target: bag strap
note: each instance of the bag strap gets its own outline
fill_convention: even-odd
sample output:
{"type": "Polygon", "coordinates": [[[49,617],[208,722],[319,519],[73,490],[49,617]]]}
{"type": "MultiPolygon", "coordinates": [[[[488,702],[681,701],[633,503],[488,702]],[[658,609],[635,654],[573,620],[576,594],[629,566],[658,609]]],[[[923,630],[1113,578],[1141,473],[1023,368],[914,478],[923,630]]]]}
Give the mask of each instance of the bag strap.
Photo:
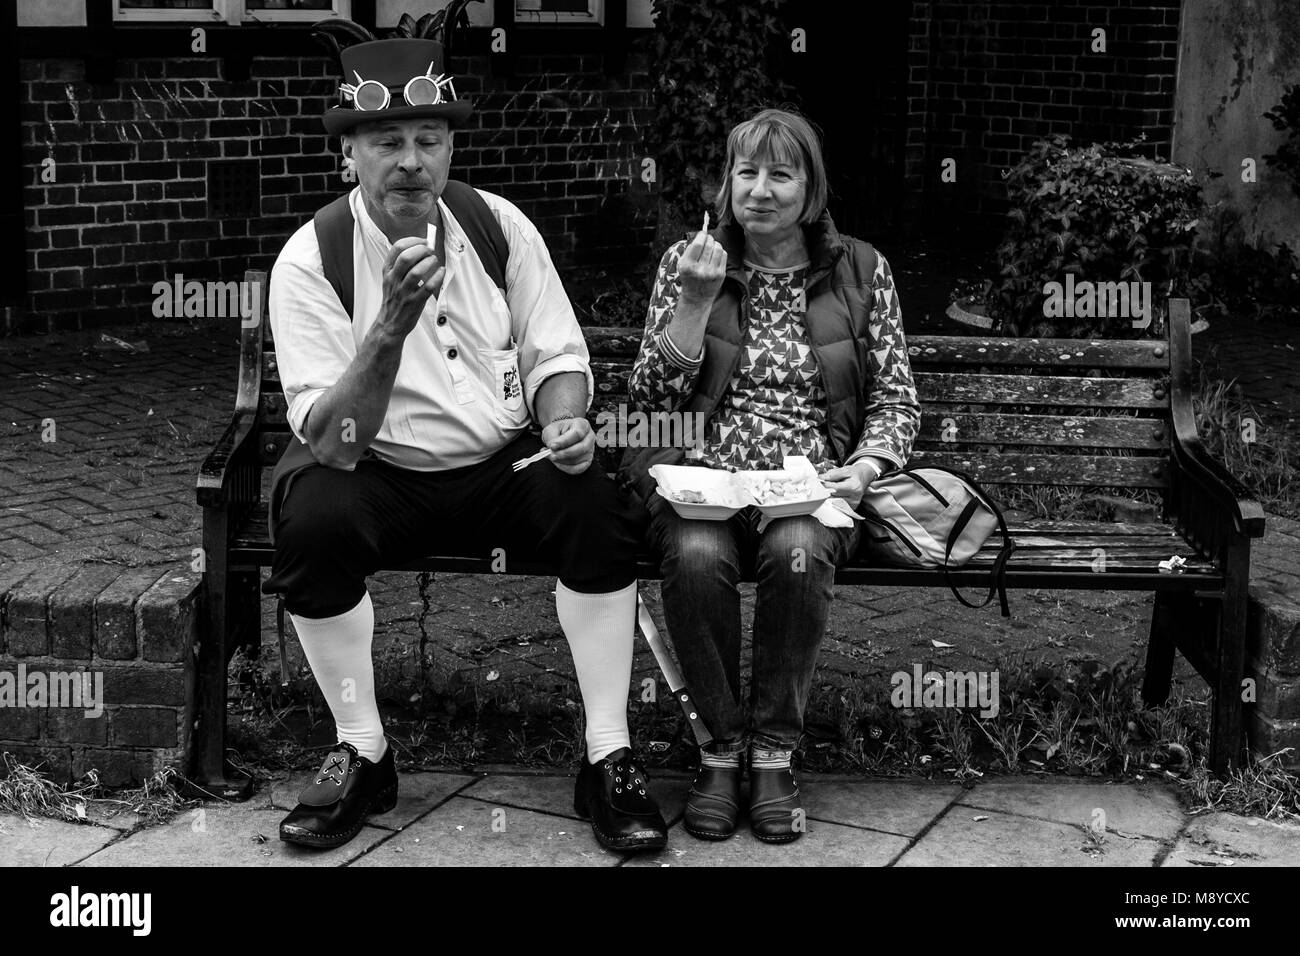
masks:
{"type": "MultiPolygon", "coordinates": [[[[488,276],[498,288],[505,292],[509,245],[501,225],[483,198],[474,188],[462,182],[448,179],[441,197],[463,230],[482,263],[488,276]]],[[[355,294],[355,277],[353,273],[352,240],[354,221],[349,201],[349,194],[345,194],[318,210],[313,219],[325,276],[351,320],[355,294]]]]}
{"type": "Polygon", "coordinates": [[[349,202],[349,194],[344,194],[316,212],[313,221],[321,256],[324,274],[351,320],[354,300],[354,282],[352,252],[352,236],[354,221],[349,202]]]}
{"type": "MultiPolygon", "coordinates": [[[[996,592],[999,599],[1002,617],[1009,617],[1009,604],[1006,593],[1005,576],[1006,566],[1016,547],[1001,510],[974,479],[960,472],[938,466],[917,466],[931,468],[953,475],[966,483],[974,496],[957,518],[946,542],[945,561],[942,569],[947,584],[954,595],[963,605],[973,608],[981,608],[988,605],[996,592]],[[961,533],[981,504],[994,515],[1004,542],[992,566],[988,591],[983,601],[977,604],[967,600],[959,591],[951,579],[947,561],[961,533]]],[[[910,466],[904,469],[907,473],[916,469],[910,466]]]]}
{"type": "Polygon", "coordinates": [[[509,256],[509,245],[501,224],[481,195],[471,186],[461,181],[447,180],[441,196],[463,230],[482,263],[488,276],[503,294],[506,290],[506,273],[509,256]]]}

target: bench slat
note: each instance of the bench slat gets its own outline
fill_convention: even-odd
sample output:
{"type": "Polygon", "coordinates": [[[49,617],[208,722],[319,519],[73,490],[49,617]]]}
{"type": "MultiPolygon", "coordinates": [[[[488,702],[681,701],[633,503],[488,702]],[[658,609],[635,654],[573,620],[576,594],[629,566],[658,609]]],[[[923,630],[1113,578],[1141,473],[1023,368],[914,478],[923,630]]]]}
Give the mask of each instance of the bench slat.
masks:
{"type": "Polygon", "coordinates": [[[953,444],[959,447],[971,444],[998,444],[1137,449],[1155,449],[1168,447],[1168,430],[1160,420],[1119,417],[1054,416],[1015,414],[976,414],[932,409],[923,410],[918,441],[953,444]]]}
{"type": "Polygon", "coordinates": [[[1008,519],[1008,526],[1013,533],[1036,534],[1054,534],[1063,535],[1072,533],[1089,537],[1107,536],[1178,537],[1171,525],[1160,523],[1139,524],[1057,519],[1008,519]]]}
{"type": "MultiPolygon", "coordinates": [[[[1040,339],[988,338],[957,336],[914,336],[907,339],[910,360],[917,366],[948,364],[1097,368],[1166,370],[1170,363],[1167,343],[1160,340],[1107,341],[1072,339],[1040,339]]],[[[584,328],[584,334],[591,357],[629,364],[637,354],[642,336],[642,331],[619,328],[584,328]]]]}
{"type": "Polygon", "coordinates": [[[1124,378],[1090,378],[1069,376],[1012,375],[973,373],[944,373],[917,371],[914,376],[920,400],[924,403],[940,403],[1042,405],[1155,409],[1168,407],[1167,389],[1161,380],[1124,378]]]}
{"type": "MultiPolygon", "coordinates": [[[[1076,536],[1068,537],[1028,531],[1019,532],[1011,531],[1018,549],[1053,549],[1078,550],[1084,547],[1102,547],[1107,550],[1134,554],[1167,552],[1164,557],[1190,549],[1190,545],[1177,535],[1152,536],[1128,535],[1089,536],[1085,537],[1076,536]]],[[[980,550],[996,551],[1001,545],[1000,535],[993,535],[980,550]]]]}
{"type": "Polygon", "coordinates": [[[1122,488],[1165,487],[1165,458],[1047,454],[1013,454],[991,453],[983,449],[973,454],[927,448],[914,450],[911,460],[912,465],[936,465],[968,474],[981,483],[996,484],[1040,484],[1122,488]]]}
{"type": "MultiPolygon", "coordinates": [[[[1181,540],[1171,525],[1159,523],[1141,524],[1105,522],[1087,520],[1031,519],[1008,519],[1008,527],[1014,536],[1032,537],[1037,536],[1050,537],[1064,544],[1083,546],[1075,543],[1102,538],[1110,539],[1119,538],[1133,539],[1137,541],[1151,538],[1175,541],[1181,540]]],[[[269,505],[265,500],[253,506],[238,533],[246,537],[251,530],[253,539],[264,532],[269,513],[269,505]]]]}
{"type": "MultiPolygon", "coordinates": [[[[1096,574],[1098,580],[1112,572],[1135,571],[1158,573],[1158,563],[1171,556],[1106,554],[1105,571],[1092,571],[1094,558],[1090,550],[1079,552],[1014,552],[1007,567],[1022,571],[1049,569],[1067,569],[1096,574]]],[[[1216,573],[1214,563],[1186,551],[1182,556],[1185,560],[1184,570],[1177,574],[1191,573],[1195,574],[1216,573]]],[[[975,556],[965,567],[969,569],[992,567],[992,557],[975,556]]]]}
{"type": "Polygon", "coordinates": [[[911,362],[920,367],[933,364],[955,364],[1126,369],[1169,369],[1168,343],[1159,340],[1109,341],[1066,339],[981,338],[958,336],[917,336],[908,338],[908,349],[911,362]]]}

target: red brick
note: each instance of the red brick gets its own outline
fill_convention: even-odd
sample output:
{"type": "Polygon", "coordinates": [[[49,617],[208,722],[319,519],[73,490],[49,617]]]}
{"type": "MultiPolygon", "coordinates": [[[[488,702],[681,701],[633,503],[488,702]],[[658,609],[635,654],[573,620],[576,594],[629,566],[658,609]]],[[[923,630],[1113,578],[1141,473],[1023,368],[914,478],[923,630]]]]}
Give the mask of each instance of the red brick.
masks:
{"type": "Polygon", "coordinates": [[[88,747],[77,752],[70,762],[70,769],[79,779],[92,769],[96,771],[100,783],[109,787],[121,787],[138,786],[169,764],[166,752],[142,750],[101,749],[88,747]]]}
{"type": "Polygon", "coordinates": [[[114,746],[176,747],[178,741],[178,724],[181,713],[174,708],[154,707],[116,707],[111,709],[111,729],[114,746]]]}
{"type": "Polygon", "coordinates": [[[187,704],[189,687],[188,672],[180,667],[159,665],[155,666],[113,666],[103,668],[105,701],[111,705],[150,705],[166,707],[182,707],[187,704]]]}
{"type": "Polygon", "coordinates": [[[91,744],[106,745],[108,741],[109,716],[106,710],[97,716],[86,716],[82,710],[60,709],[49,709],[46,714],[45,725],[41,735],[44,742],[54,744],[91,744]]]}
{"type": "Polygon", "coordinates": [[[189,571],[186,565],[176,567],[141,596],[136,608],[137,632],[140,636],[141,655],[145,660],[163,662],[180,662],[186,660],[192,648],[197,624],[197,604],[202,575],[189,571]]]}
{"type": "Polygon", "coordinates": [[[87,660],[91,658],[94,633],[94,599],[121,575],[121,568],[110,565],[87,565],[79,570],[74,577],[61,586],[51,595],[48,607],[50,627],[51,653],[55,658],[87,660]]]}
{"type": "Polygon", "coordinates": [[[94,601],[95,617],[94,655],[96,659],[117,660],[131,660],[137,656],[139,644],[136,626],[136,605],[140,596],[155,584],[164,575],[164,569],[158,567],[127,569],[110,585],[99,594],[94,601]]]}
{"type": "MultiPolygon", "coordinates": [[[[1,746],[0,750],[11,754],[19,764],[24,765],[43,774],[56,782],[67,782],[71,780],[72,753],[70,747],[29,744],[30,745],[1,746]]],[[[5,773],[0,763],[0,777],[5,773]]]]}
{"type": "Polygon", "coordinates": [[[48,628],[48,601],[51,594],[78,570],[74,564],[40,569],[32,574],[11,590],[5,608],[4,645],[8,653],[16,657],[43,655],[49,654],[50,646],[48,628]]]}
{"type": "Polygon", "coordinates": [[[1275,754],[1290,748],[1290,753],[1283,753],[1279,759],[1283,766],[1293,771],[1300,769],[1300,719],[1289,720],[1273,718],[1257,709],[1246,709],[1245,722],[1251,749],[1261,756],[1275,754]]]}
{"type": "Polygon", "coordinates": [[[1249,653],[1265,668],[1288,677],[1300,676],[1300,604],[1275,593],[1252,586],[1247,611],[1247,641],[1249,653]]]}
{"type": "MultiPolygon", "coordinates": [[[[40,736],[40,718],[43,711],[37,708],[0,707],[0,740],[19,741],[34,741],[40,736]]],[[[15,675],[16,680],[17,668],[11,665],[0,664],[0,671],[15,675]]]]}

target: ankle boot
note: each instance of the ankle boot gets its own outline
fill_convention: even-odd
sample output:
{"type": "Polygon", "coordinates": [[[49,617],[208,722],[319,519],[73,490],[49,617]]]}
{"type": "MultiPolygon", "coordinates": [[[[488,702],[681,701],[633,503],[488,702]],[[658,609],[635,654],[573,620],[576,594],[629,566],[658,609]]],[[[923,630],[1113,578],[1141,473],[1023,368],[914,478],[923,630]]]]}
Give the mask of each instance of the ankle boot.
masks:
{"type": "Polygon", "coordinates": [[[787,843],[798,839],[806,829],[806,819],[798,786],[790,766],[769,769],[756,767],[750,762],[750,827],[755,836],[762,841],[772,843],[787,843]]]}
{"type": "Polygon", "coordinates": [[[705,840],[722,840],[734,835],[740,811],[741,785],[741,767],[738,759],[734,767],[713,767],[702,764],[690,789],[686,803],[683,825],[685,830],[694,837],[705,840]]]}

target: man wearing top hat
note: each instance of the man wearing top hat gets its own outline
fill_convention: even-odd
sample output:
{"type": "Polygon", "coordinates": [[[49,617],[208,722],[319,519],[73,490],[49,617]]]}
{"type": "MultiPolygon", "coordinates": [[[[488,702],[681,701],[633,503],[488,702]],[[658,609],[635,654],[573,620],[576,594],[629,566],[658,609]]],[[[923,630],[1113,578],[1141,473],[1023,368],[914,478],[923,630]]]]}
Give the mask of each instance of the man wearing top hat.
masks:
{"type": "Polygon", "coordinates": [[[593,392],[588,350],[543,240],[529,220],[507,199],[477,191],[508,244],[503,292],[444,196],[456,133],[472,112],[444,71],[444,47],[434,40],[405,38],[364,42],[342,49],[341,103],[322,117],[359,181],[346,202],[351,215],[352,300],[350,314],[327,270],[318,231],[308,222],[287,241],[272,271],[268,306],[291,429],[297,438],[276,470],[272,493],[273,569],[264,591],[283,595],[308,662],[335,718],[338,742],[280,827],[281,840],[317,847],[339,846],[359,832],[367,814],[386,811],[396,802],[397,773],[376,705],[371,651],[374,610],[364,582],[369,573],[432,553],[532,553],[557,568],[556,610],[573,658],[586,716],[586,756],[577,780],[575,806],[604,846],[625,851],[662,848],[666,826],[630,748],[627,713],[636,608],[636,551],[643,532],[639,516],[592,464],[595,442],[586,414],[593,392]],[[546,448],[549,456],[515,472],[511,465],[546,448]]]}

